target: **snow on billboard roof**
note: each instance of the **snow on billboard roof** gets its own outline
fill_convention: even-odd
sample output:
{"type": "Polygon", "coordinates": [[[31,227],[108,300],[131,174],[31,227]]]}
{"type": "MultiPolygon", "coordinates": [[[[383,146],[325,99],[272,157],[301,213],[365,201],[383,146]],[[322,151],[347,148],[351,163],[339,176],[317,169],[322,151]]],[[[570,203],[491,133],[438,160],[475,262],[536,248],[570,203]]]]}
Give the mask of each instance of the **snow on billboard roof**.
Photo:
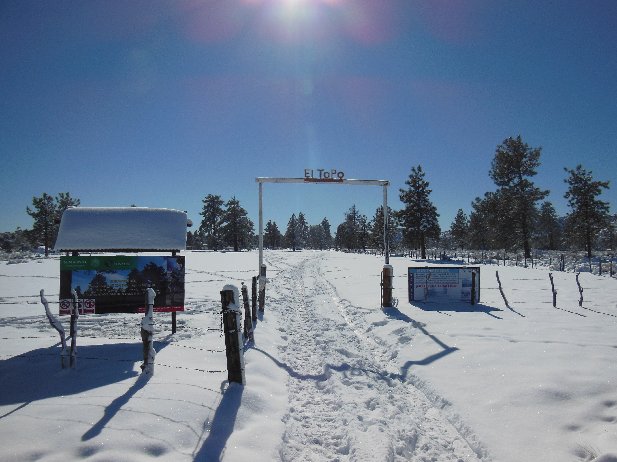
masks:
{"type": "Polygon", "coordinates": [[[172,209],[136,207],[117,208],[81,207],[74,207],[66,210],[63,214],[54,250],[73,251],[104,250],[184,250],[186,246],[186,237],[188,220],[186,212],[172,209]]]}

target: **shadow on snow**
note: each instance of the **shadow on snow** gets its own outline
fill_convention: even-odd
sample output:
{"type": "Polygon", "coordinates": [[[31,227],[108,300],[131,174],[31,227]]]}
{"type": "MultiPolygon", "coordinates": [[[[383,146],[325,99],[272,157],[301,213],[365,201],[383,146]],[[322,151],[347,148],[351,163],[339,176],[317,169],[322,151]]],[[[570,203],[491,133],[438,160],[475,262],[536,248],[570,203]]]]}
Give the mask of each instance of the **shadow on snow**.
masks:
{"type": "MultiPolygon", "coordinates": [[[[0,420],[32,402],[57,397],[77,394],[100,387],[134,378],[140,374],[134,370],[135,363],[143,362],[142,343],[122,343],[102,345],[85,345],[77,347],[77,365],[75,369],[62,369],[59,345],[36,349],[14,357],[0,361],[0,406],[19,404],[20,406],[0,416],[0,420]]],[[[104,426],[130,398],[147,383],[147,378],[139,378],[126,393],[112,401],[106,409],[103,419],[84,435],[85,440],[91,432],[99,433],[104,426]]],[[[154,341],[155,350],[160,351],[168,343],[154,341]]]]}
{"type": "MultiPolygon", "coordinates": [[[[232,433],[234,428],[241,402],[244,389],[243,385],[231,382],[224,392],[221,400],[217,407],[212,420],[204,423],[203,433],[209,433],[200,449],[194,455],[194,462],[218,461],[222,459],[223,453],[228,440],[232,433]]],[[[223,382],[222,389],[227,382],[223,382]]]]}

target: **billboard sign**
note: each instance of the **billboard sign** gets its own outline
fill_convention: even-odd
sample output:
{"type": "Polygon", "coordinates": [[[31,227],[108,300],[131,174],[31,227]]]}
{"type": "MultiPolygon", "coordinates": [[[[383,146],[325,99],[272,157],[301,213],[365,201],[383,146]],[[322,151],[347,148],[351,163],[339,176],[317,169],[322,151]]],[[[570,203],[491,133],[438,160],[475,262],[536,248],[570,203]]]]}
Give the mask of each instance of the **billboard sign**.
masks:
{"type": "Polygon", "coordinates": [[[185,286],[184,288],[185,266],[184,256],[133,256],[118,255],[114,256],[62,256],[60,260],[60,315],[70,314],[72,303],[71,291],[75,289],[79,300],[79,313],[84,314],[117,313],[130,313],[145,312],[145,295],[147,287],[152,287],[156,292],[153,311],[162,312],[184,311],[185,286]]]}
{"type": "Polygon", "coordinates": [[[480,299],[480,267],[408,267],[408,284],[409,302],[418,301],[463,301],[471,303],[472,273],[475,273],[475,303],[478,303],[480,299]]]}

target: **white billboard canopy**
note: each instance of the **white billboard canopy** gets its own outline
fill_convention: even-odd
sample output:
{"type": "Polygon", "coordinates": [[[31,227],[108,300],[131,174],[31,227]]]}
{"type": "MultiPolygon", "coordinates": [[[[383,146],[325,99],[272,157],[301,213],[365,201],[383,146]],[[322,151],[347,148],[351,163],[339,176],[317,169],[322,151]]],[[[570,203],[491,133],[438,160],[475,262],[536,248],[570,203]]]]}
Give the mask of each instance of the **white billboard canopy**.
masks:
{"type": "Polygon", "coordinates": [[[480,297],[480,267],[466,267],[440,266],[438,267],[408,267],[408,286],[409,302],[418,301],[456,301],[471,302],[472,292],[472,284],[474,287],[474,293],[475,299],[473,303],[479,303],[480,297]],[[476,276],[471,276],[473,272],[476,276]]]}
{"type": "Polygon", "coordinates": [[[68,209],[63,213],[55,246],[55,250],[66,251],[79,251],[98,250],[102,251],[175,250],[184,250],[186,246],[187,227],[189,223],[186,212],[172,209],[135,207],[74,207],[68,209]]]}

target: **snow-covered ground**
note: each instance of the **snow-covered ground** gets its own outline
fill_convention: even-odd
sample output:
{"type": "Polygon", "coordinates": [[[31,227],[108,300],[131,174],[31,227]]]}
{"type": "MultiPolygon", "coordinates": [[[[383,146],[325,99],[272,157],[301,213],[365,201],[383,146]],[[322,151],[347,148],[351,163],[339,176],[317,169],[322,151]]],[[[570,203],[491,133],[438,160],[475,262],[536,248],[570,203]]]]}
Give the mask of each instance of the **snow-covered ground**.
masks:
{"type": "Polygon", "coordinates": [[[142,352],[139,331],[141,315],[81,316],[76,370],[60,369],[58,337],[47,321],[38,297],[40,288],[57,303],[59,266],[58,257],[0,264],[0,461],[112,460],[117,461],[165,460],[402,461],[617,461],[617,419],[617,280],[587,273],[579,276],[585,291],[581,308],[574,273],[553,273],[559,298],[554,309],[547,269],[481,266],[481,303],[473,307],[460,303],[407,302],[406,267],[418,263],[407,258],[392,258],[397,308],[380,309],[380,273],[384,262],[377,256],[332,252],[265,251],[268,279],[266,310],[257,323],[254,343],[245,350],[247,386],[228,385],[220,315],[220,292],[225,284],[249,284],[257,268],[257,252],[231,253],[187,252],[187,311],[178,315],[179,331],[172,337],[169,314],[157,314],[156,368],[152,377],[139,376],[142,352]],[[496,269],[511,307],[507,308],[497,288],[496,269]]]}

